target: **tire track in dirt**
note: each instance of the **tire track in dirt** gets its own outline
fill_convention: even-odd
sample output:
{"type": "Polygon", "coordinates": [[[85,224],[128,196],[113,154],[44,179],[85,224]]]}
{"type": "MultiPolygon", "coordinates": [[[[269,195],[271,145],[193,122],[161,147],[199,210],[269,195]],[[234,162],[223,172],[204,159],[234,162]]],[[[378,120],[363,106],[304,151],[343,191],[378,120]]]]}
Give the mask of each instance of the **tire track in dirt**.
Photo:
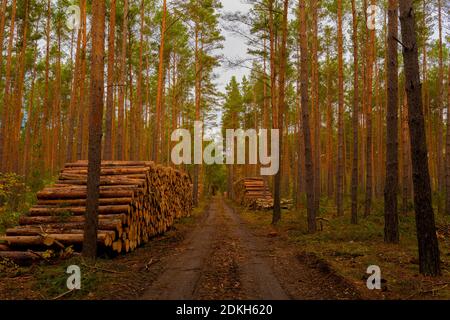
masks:
{"type": "Polygon", "coordinates": [[[248,231],[246,227],[240,219],[221,197],[220,201],[223,207],[224,214],[231,231],[231,237],[239,243],[240,251],[240,273],[242,284],[242,290],[246,299],[257,300],[286,300],[291,298],[285,291],[271,268],[270,252],[265,245],[260,242],[248,231]]]}
{"type": "Polygon", "coordinates": [[[251,232],[241,218],[220,196],[213,198],[202,220],[181,245],[163,261],[163,270],[159,277],[149,287],[141,299],[154,300],[276,300],[299,299],[358,299],[359,295],[351,285],[347,283],[326,266],[313,258],[299,255],[299,248],[289,245],[282,240],[251,232]]]}
{"type": "Polygon", "coordinates": [[[146,291],[142,297],[143,300],[189,300],[193,299],[193,293],[196,287],[205,260],[208,256],[212,248],[212,244],[211,239],[213,239],[217,228],[216,218],[217,212],[217,202],[213,202],[208,208],[202,221],[179,247],[177,248],[175,253],[170,255],[164,262],[165,268],[159,277],[146,291]]]}

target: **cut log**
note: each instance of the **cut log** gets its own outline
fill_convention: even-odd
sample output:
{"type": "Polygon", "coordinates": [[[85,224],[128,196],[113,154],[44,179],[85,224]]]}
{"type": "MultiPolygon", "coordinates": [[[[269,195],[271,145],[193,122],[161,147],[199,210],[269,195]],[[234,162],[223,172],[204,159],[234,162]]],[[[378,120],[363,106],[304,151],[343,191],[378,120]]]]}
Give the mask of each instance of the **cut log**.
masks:
{"type": "MultiPolygon", "coordinates": [[[[23,216],[19,218],[19,224],[23,226],[24,225],[38,225],[42,224],[63,223],[84,223],[86,217],[82,216],[77,216],[73,217],[69,216],[45,216],[33,217],[23,216]]],[[[124,214],[120,214],[116,215],[112,214],[113,215],[99,215],[99,221],[102,222],[102,220],[120,220],[124,224],[127,220],[127,216],[124,214]]]]}
{"type": "MultiPolygon", "coordinates": [[[[50,200],[73,199],[86,199],[87,194],[87,190],[64,190],[58,189],[60,190],[46,190],[42,191],[37,194],[37,200],[50,200]]],[[[105,198],[129,198],[133,196],[134,192],[131,188],[130,190],[100,190],[100,197],[105,198]]]]}
{"type": "MultiPolygon", "coordinates": [[[[58,207],[73,206],[86,206],[86,200],[84,199],[67,199],[65,200],[38,200],[37,205],[50,206],[58,207]]],[[[100,206],[113,205],[124,205],[129,204],[133,201],[131,197],[129,198],[112,198],[108,199],[108,198],[99,199],[99,204],[100,206]]]]}
{"type": "MultiPolygon", "coordinates": [[[[66,207],[52,208],[32,207],[29,212],[29,216],[33,217],[36,216],[52,216],[64,214],[73,215],[77,216],[78,215],[84,215],[86,211],[86,207],[66,207]]],[[[121,214],[123,213],[126,214],[130,211],[130,205],[118,205],[116,206],[100,206],[98,212],[100,215],[121,214]]]]}
{"type": "Polygon", "coordinates": [[[272,194],[264,179],[262,178],[245,178],[238,181],[234,183],[234,199],[238,204],[254,210],[269,210],[273,208],[273,201],[272,194]]]}
{"type": "MultiPolygon", "coordinates": [[[[83,233],[79,233],[75,234],[46,234],[35,236],[8,236],[0,237],[0,241],[6,241],[10,247],[19,247],[23,246],[27,247],[50,246],[54,245],[56,241],[67,245],[82,244],[84,236],[83,233]]],[[[114,236],[114,232],[102,231],[98,233],[98,242],[104,245],[110,241],[112,245],[111,237],[112,239],[114,236]]]]}

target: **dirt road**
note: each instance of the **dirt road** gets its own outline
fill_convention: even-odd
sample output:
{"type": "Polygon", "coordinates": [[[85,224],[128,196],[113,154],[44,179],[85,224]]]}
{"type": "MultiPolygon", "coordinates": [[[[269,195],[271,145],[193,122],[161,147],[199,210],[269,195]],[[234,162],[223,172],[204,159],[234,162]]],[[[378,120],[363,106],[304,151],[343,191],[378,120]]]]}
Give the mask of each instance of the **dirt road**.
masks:
{"type": "Polygon", "coordinates": [[[257,236],[250,232],[240,218],[221,196],[213,199],[203,218],[197,226],[176,250],[163,261],[164,269],[160,275],[145,292],[141,299],[164,300],[186,299],[191,300],[213,299],[246,300],[251,299],[258,300],[313,299],[354,299],[360,297],[354,288],[331,271],[328,267],[313,259],[298,254],[296,250],[283,244],[278,240],[267,237],[257,236]]]}

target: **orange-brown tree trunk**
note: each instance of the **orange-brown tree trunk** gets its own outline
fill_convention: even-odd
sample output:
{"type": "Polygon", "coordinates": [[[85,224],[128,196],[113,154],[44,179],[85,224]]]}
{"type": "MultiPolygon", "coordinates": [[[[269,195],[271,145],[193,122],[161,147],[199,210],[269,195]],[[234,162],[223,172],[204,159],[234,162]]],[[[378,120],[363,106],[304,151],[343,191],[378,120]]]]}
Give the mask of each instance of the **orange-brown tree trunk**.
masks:
{"type": "Polygon", "coordinates": [[[89,151],[88,174],[87,186],[86,217],[83,246],[83,256],[87,258],[95,259],[97,252],[98,211],[100,190],[99,186],[100,180],[102,133],[103,107],[104,81],[104,61],[105,13],[105,1],[101,0],[92,0],[92,32],[91,76],[90,95],[89,134],[89,151]]]}
{"type": "Polygon", "coordinates": [[[422,96],[420,81],[419,61],[416,33],[416,24],[413,4],[413,0],[402,0],[400,3],[400,15],[403,50],[404,65],[408,103],[409,127],[411,143],[411,152],[413,172],[415,210],[416,214],[416,221],[419,255],[419,269],[421,274],[432,276],[437,276],[441,274],[439,245],[437,240],[435,220],[432,204],[432,197],[430,179],[428,164],[428,148],[426,144],[426,135],[423,115],[422,96]]]}
{"type": "Polygon", "coordinates": [[[397,197],[398,191],[398,178],[399,174],[398,169],[398,50],[396,40],[398,36],[398,4],[397,0],[389,0],[388,34],[387,53],[388,62],[387,77],[387,135],[386,178],[384,198],[385,202],[385,220],[384,239],[386,243],[399,243],[398,199],[397,197]]]}
{"type": "Polygon", "coordinates": [[[353,137],[353,154],[351,186],[351,224],[358,224],[358,183],[359,149],[359,110],[360,106],[359,99],[359,60],[358,37],[358,21],[356,9],[356,1],[352,0],[352,5],[353,47],[353,60],[354,76],[353,85],[354,89],[353,102],[353,117],[352,121],[353,137]]]}
{"type": "Polygon", "coordinates": [[[3,107],[1,120],[0,135],[0,171],[6,171],[8,168],[8,151],[8,140],[7,136],[9,131],[10,113],[10,92],[11,88],[10,84],[12,63],[12,55],[14,35],[15,26],[16,6],[16,0],[13,0],[12,5],[12,9],[10,23],[10,32],[8,44],[5,77],[5,86],[3,100],[3,107]]]}
{"type": "Polygon", "coordinates": [[[283,170],[283,136],[285,100],[286,80],[287,49],[288,21],[288,14],[289,2],[288,0],[284,0],[283,10],[282,31],[282,38],[280,51],[279,72],[279,80],[278,87],[279,91],[278,100],[278,123],[274,125],[274,129],[279,129],[280,134],[279,151],[279,169],[274,179],[274,206],[272,224],[277,224],[281,219],[281,177],[283,170]]]}
{"type": "MultiPolygon", "coordinates": [[[[156,112],[155,131],[153,143],[153,151],[152,153],[153,159],[157,164],[159,161],[159,157],[161,150],[158,150],[160,145],[162,122],[161,116],[163,105],[163,100],[164,72],[164,48],[165,44],[166,22],[167,9],[166,0],[163,0],[163,11],[161,31],[159,54],[158,81],[156,103],[156,112]]],[[[198,47],[198,35],[196,31],[196,60],[198,60],[198,55],[197,51],[198,47]]],[[[197,61],[196,65],[199,63],[197,61]]],[[[198,77],[198,75],[195,76],[198,77]]]]}
{"type": "Polygon", "coordinates": [[[316,232],[316,214],[314,200],[314,177],[313,156],[311,146],[311,135],[309,113],[308,81],[308,56],[306,28],[306,16],[305,1],[301,0],[299,2],[299,29],[301,61],[301,95],[302,117],[302,125],[303,129],[304,143],[306,186],[307,201],[308,229],[310,233],[316,232]]]}
{"type": "Polygon", "coordinates": [[[344,191],[344,159],[344,87],[343,64],[343,42],[342,19],[342,0],[338,0],[337,5],[338,3],[338,92],[339,90],[338,99],[338,151],[336,183],[337,213],[339,217],[344,215],[343,201],[344,191]]]}
{"type": "Polygon", "coordinates": [[[125,135],[126,131],[125,120],[125,108],[126,86],[127,73],[126,70],[127,45],[128,17],[128,0],[124,0],[123,9],[124,10],[123,17],[122,30],[121,49],[119,85],[118,104],[118,116],[117,139],[117,148],[116,150],[117,154],[116,156],[117,160],[124,160],[125,148],[125,142],[126,140],[125,135]]]}
{"type": "Polygon", "coordinates": [[[109,31],[108,40],[108,55],[107,78],[107,90],[105,132],[104,151],[103,158],[106,160],[112,160],[113,158],[112,142],[113,122],[113,114],[115,113],[114,102],[114,77],[115,73],[114,69],[115,45],[116,14],[116,0],[111,0],[110,5],[109,31]]]}

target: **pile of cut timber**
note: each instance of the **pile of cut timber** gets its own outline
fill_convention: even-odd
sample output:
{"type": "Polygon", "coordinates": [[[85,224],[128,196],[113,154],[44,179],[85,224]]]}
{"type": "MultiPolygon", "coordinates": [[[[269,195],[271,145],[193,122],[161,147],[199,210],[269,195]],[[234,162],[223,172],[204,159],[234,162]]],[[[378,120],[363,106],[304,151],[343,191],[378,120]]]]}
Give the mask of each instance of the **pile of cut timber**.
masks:
{"type": "MultiPolygon", "coordinates": [[[[120,253],[130,252],[153,237],[166,231],[173,225],[175,219],[191,215],[192,208],[192,192],[190,178],[185,174],[172,168],[155,165],[151,162],[128,162],[106,161],[102,163],[100,188],[98,242],[100,247],[120,253]]],[[[82,248],[87,190],[87,161],[78,162],[67,164],[60,174],[59,179],[54,186],[45,189],[37,194],[38,203],[30,209],[29,214],[20,218],[20,226],[7,230],[6,236],[0,238],[0,256],[17,260],[32,260],[39,256],[39,251],[30,251],[58,247],[62,248],[72,245],[78,250],[82,248]]]]}
{"type": "Polygon", "coordinates": [[[267,184],[263,178],[245,178],[238,181],[234,184],[234,198],[237,203],[243,206],[256,210],[267,210],[273,208],[273,200],[271,192],[267,184]]]}

